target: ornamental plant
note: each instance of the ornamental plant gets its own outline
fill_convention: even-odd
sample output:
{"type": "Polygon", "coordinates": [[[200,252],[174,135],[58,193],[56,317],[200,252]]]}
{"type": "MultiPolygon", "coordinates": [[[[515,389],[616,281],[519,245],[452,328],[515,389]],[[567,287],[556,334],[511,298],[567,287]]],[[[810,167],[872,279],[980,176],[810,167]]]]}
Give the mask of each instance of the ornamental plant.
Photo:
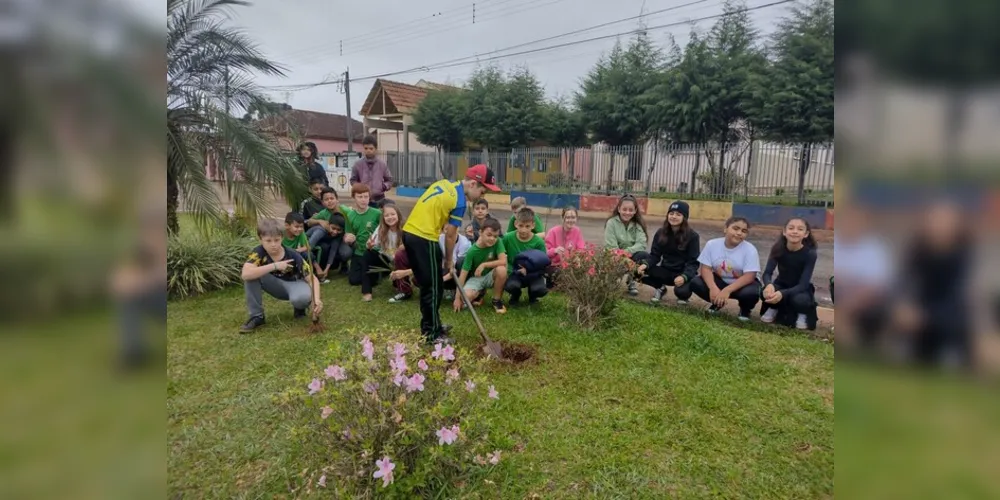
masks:
{"type": "Polygon", "coordinates": [[[571,316],[582,329],[598,329],[613,313],[625,290],[625,283],[623,279],[626,275],[635,271],[636,265],[628,252],[616,249],[609,250],[590,245],[586,248],[573,250],[566,253],[561,259],[556,288],[566,295],[568,308],[571,316]]]}
{"type": "Polygon", "coordinates": [[[358,341],[332,346],[323,364],[315,368],[298,389],[306,404],[308,438],[319,441],[328,452],[329,461],[321,466],[310,480],[310,489],[328,490],[335,498],[366,498],[375,497],[413,498],[436,494],[470,475],[486,474],[500,462],[500,451],[488,445],[484,421],[488,412],[495,411],[501,393],[483,376],[482,362],[464,350],[440,344],[428,350],[415,332],[369,333],[358,341]]]}

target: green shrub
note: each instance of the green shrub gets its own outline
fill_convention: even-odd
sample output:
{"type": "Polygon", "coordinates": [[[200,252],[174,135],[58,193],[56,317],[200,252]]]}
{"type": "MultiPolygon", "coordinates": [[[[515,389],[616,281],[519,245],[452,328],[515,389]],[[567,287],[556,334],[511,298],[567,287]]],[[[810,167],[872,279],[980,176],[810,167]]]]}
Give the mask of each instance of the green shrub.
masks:
{"type": "Polygon", "coordinates": [[[256,240],[248,237],[237,237],[221,231],[210,236],[193,233],[184,234],[169,238],[167,259],[168,281],[168,290],[170,298],[183,298],[223,288],[241,282],[240,274],[242,266],[253,247],[257,244],[256,240]]]}

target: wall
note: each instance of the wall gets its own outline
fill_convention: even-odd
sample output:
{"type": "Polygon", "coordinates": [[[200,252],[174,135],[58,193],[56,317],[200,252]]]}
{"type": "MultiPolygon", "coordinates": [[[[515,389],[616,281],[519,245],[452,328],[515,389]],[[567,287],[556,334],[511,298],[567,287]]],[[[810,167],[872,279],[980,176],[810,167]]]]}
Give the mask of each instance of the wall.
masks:
{"type": "MultiPolygon", "coordinates": [[[[386,130],[378,130],[377,135],[378,145],[380,151],[387,151],[404,152],[404,135],[402,131],[386,130]]],[[[415,134],[410,131],[409,152],[436,152],[435,148],[420,143],[415,134]]]]}
{"type": "MultiPolygon", "coordinates": [[[[348,141],[344,140],[333,140],[312,138],[305,139],[315,143],[320,154],[327,153],[341,153],[348,151],[348,141]]],[[[299,144],[292,144],[289,139],[283,138],[280,140],[282,146],[290,150],[296,148],[299,144]]],[[[362,150],[361,140],[354,143],[354,149],[357,153],[362,150]]]]}

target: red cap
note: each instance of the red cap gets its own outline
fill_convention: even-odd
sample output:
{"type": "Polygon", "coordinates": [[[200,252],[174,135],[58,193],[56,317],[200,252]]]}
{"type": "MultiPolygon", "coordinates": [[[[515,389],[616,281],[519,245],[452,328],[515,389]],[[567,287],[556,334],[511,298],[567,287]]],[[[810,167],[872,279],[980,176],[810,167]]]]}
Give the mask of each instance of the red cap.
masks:
{"type": "Polygon", "coordinates": [[[466,179],[474,180],[484,185],[488,189],[495,192],[501,190],[496,184],[496,179],[494,173],[484,164],[477,164],[467,169],[466,175],[466,179]]]}

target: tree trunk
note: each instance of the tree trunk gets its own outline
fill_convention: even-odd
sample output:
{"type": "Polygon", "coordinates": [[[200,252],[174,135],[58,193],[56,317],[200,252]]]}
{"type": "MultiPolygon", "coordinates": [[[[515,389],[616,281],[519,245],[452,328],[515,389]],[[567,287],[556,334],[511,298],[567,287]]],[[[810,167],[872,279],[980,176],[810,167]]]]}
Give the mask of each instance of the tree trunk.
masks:
{"type": "Polygon", "coordinates": [[[955,89],[949,93],[947,105],[947,113],[945,127],[944,154],[944,165],[947,171],[946,175],[950,177],[958,174],[960,169],[959,150],[959,145],[961,134],[964,128],[966,111],[968,98],[964,89],[955,89]]]}
{"type": "Polygon", "coordinates": [[[179,233],[179,223],[177,213],[179,202],[179,188],[176,180],[173,175],[168,172],[167,185],[167,212],[168,234],[175,235],[179,233]]]}
{"type": "Polygon", "coordinates": [[[692,171],[690,181],[688,188],[688,193],[692,195],[695,193],[695,188],[698,174],[700,169],[702,157],[702,150],[696,147],[695,150],[697,154],[694,168],[692,171]]]}
{"type": "Polygon", "coordinates": [[[727,193],[725,181],[726,172],[725,163],[726,149],[729,143],[723,142],[720,146],[718,169],[715,176],[715,188],[712,193],[715,195],[723,195],[727,193]]]}
{"type": "Polygon", "coordinates": [[[610,155],[610,165],[608,170],[606,190],[606,195],[611,195],[615,163],[616,153],[613,148],[609,147],[610,155]]]}
{"type": "Polygon", "coordinates": [[[656,164],[658,158],[659,146],[659,140],[655,139],[653,142],[653,151],[652,160],[648,169],[646,173],[646,182],[645,191],[647,196],[649,196],[651,190],[652,174],[656,164]]]}
{"type": "Polygon", "coordinates": [[[801,205],[805,205],[805,191],[804,186],[805,182],[805,178],[811,163],[812,149],[812,144],[809,143],[802,146],[802,149],[800,154],[799,173],[797,196],[798,204],[801,205]]]}

